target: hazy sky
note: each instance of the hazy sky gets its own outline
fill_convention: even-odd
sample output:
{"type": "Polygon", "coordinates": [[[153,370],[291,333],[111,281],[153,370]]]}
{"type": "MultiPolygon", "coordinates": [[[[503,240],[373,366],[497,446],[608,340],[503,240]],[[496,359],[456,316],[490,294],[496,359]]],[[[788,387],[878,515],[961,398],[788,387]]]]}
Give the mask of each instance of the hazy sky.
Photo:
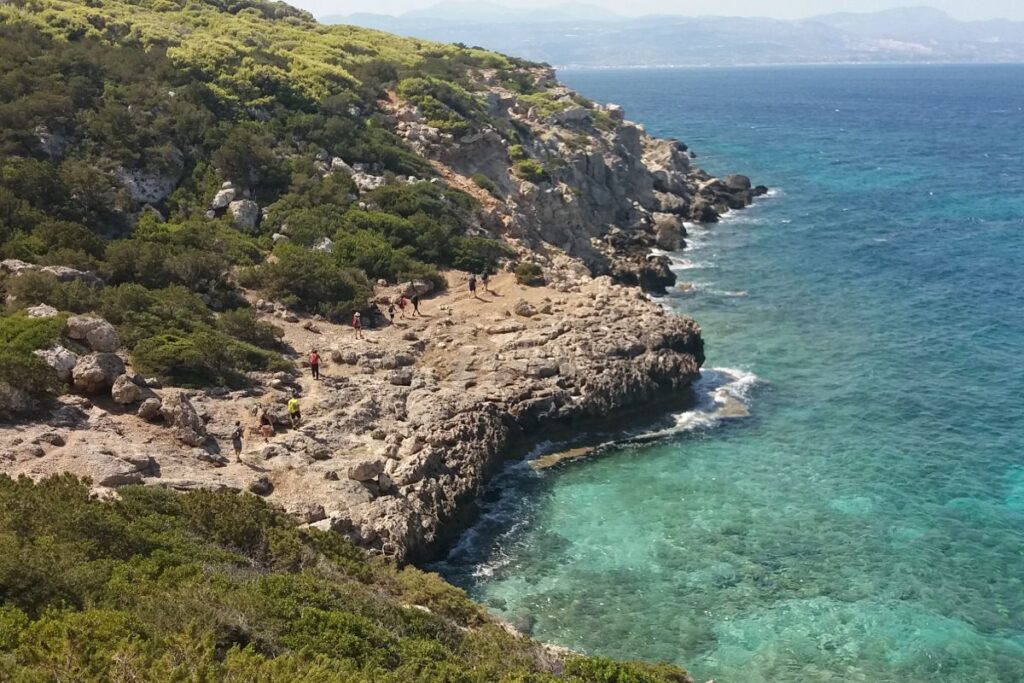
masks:
{"type": "MultiPolygon", "coordinates": [[[[588,4],[599,5],[622,14],[674,13],[691,15],[702,14],[745,16],[767,16],[779,18],[801,18],[834,11],[871,11],[899,6],[927,5],[937,7],[960,19],[978,19],[1005,18],[1024,20],[1024,0],[907,0],[903,2],[891,0],[635,0],[625,3],[620,0],[582,0],[588,4]]],[[[289,0],[291,4],[307,9],[318,15],[364,12],[394,14],[437,4],[437,0],[374,0],[370,2],[358,2],[350,0],[289,0]]],[[[532,0],[502,3],[521,7],[534,6],[549,6],[558,2],[532,0]]]]}

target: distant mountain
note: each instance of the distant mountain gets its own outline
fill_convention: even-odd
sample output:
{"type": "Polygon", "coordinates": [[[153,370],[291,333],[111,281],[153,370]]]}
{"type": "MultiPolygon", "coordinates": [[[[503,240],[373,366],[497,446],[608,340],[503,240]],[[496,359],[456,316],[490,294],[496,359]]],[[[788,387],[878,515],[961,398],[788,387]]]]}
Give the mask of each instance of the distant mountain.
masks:
{"type": "Polygon", "coordinates": [[[511,8],[496,4],[454,1],[399,16],[366,14],[322,17],[324,23],[347,23],[440,41],[466,43],[561,66],[609,67],[642,66],[895,62],[904,63],[959,62],[969,63],[1024,62],[1024,22],[1001,20],[962,22],[937,9],[925,7],[902,8],[872,13],[835,13],[798,21],[784,21],[765,18],[654,16],[626,18],[586,4],[557,5],[547,8],[511,8]]]}

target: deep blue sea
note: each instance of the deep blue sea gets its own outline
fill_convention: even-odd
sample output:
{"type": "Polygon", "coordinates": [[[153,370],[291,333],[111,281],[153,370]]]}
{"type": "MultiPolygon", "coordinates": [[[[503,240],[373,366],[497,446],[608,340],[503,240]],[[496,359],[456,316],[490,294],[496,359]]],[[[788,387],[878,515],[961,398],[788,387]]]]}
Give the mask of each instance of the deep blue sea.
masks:
{"type": "Polygon", "coordinates": [[[690,248],[675,254],[680,282],[693,285],[666,302],[701,322],[709,351],[701,405],[678,418],[679,432],[659,442],[626,446],[537,475],[521,465],[502,478],[486,515],[440,567],[484,604],[542,639],[594,654],[673,661],[720,683],[937,683],[1020,683],[1024,670],[1024,66],[835,67],[565,72],[560,77],[592,99],[619,103],[652,134],[680,138],[699,154],[698,163],[716,175],[739,171],[773,188],[773,195],[705,230],[691,226],[690,248]],[[750,417],[719,421],[714,407],[728,397],[747,404],[750,417]]]}

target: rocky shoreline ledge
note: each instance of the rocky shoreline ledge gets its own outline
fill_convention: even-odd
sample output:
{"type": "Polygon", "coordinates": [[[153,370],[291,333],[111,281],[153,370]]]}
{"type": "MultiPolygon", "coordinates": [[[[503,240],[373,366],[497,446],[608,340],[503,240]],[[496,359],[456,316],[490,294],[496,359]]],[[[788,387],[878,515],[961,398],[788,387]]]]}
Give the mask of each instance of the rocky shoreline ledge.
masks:
{"type": "Polygon", "coordinates": [[[64,470],[91,477],[99,494],[107,495],[119,486],[139,483],[177,489],[224,488],[254,491],[310,524],[344,533],[360,545],[407,563],[432,558],[472,517],[478,495],[518,442],[543,436],[550,429],[578,429],[681,392],[698,376],[704,350],[699,328],[691,319],[669,314],[635,289],[613,283],[608,277],[581,277],[574,293],[517,285],[510,274],[501,274],[477,300],[454,275],[451,292],[424,302],[424,315],[355,338],[350,330],[327,323],[285,323],[286,341],[295,348],[319,347],[329,357],[318,383],[306,375],[267,377],[267,389],[190,391],[145,387],[127,405],[112,398],[65,396],[45,419],[12,425],[0,432],[0,472],[37,478],[64,470]],[[229,436],[236,419],[251,428],[258,405],[271,406],[280,431],[269,443],[248,429],[241,463],[232,462],[229,436]],[[305,421],[298,430],[285,429],[284,399],[293,390],[301,391],[305,421]],[[138,416],[155,400],[161,403],[146,419],[138,416]]]}
{"type": "MultiPolygon", "coordinates": [[[[476,234],[504,241],[516,256],[478,299],[467,292],[465,273],[448,272],[448,291],[424,298],[424,317],[397,321],[357,339],[350,328],[295,312],[246,292],[255,311],[284,330],[284,343],[296,361],[316,347],[327,360],[319,383],[299,371],[250,376],[252,387],[237,392],[218,386],[200,391],[164,387],[135,373],[108,322],[80,315],[66,335],[76,349],[55,348],[42,357],[77,393],[64,395],[46,416],[0,429],[0,472],[37,478],[64,471],[92,478],[97,495],[115,495],[119,485],[142,484],[178,489],[227,488],[262,495],[309,525],[342,533],[360,545],[403,563],[431,560],[471,520],[488,479],[524,443],[558,430],[582,430],[682,394],[699,375],[704,356],[700,329],[692,319],[669,314],[643,292],[663,293],[676,282],[667,257],[652,255],[652,250],[685,248],[685,221],[713,221],[728,210],[743,208],[767,190],[741,175],[717,179],[694,166],[684,144],[650,137],[615,105],[595,105],[555,81],[552,70],[538,67],[528,73],[544,91],[551,114],[517,96],[485,69],[475,75],[491,122],[480,131],[459,138],[432,127],[417,106],[392,94],[386,108],[396,132],[435,167],[441,181],[474,197],[476,234]],[[292,392],[300,393],[305,421],[297,430],[289,429],[284,406],[292,392]],[[269,407],[279,428],[266,443],[255,431],[256,413],[269,407]],[[510,271],[516,261],[534,265],[544,284],[524,287],[510,271]],[[247,429],[241,462],[234,462],[230,437],[237,420],[247,429]],[[528,180],[518,165],[529,162],[543,174],[528,180]],[[474,179],[483,175],[495,181],[489,190],[474,179]],[[514,130],[518,143],[512,146],[506,136],[514,130]]],[[[340,159],[325,158],[323,174],[350,173],[360,191],[394,181],[365,166],[355,170],[340,159]]],[[[424,292],[424,282],[391,287],[381,282],[373,297],[385,305],[403,293],[424,292]]],[[[12,278],[36,266],[5,260],[3,268],[12,278]]],[[[55,315],[44,306],[29,315],[55,315]]],[[[223,204],[220,190],[210,206],[223,204]]]]}

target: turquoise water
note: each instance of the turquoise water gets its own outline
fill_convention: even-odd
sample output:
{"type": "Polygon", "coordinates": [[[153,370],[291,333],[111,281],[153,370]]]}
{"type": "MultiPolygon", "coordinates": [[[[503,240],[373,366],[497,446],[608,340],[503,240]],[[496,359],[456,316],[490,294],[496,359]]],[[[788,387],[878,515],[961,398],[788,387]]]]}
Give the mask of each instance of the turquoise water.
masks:
{"type": "Polygon", "coordinates": [[[619,102],[652,133],[685,139],[713,173],[744,172],[779,192],[709,230],[695,231],[690,250],[677,254],[680,280],[696,287],[669,302],[703,323],[710,368],[732,368],[731,375],[710,371],[701,392],[718,387],[750,406],[747,419],[716,421],[710,394],[695,412],[678,417],[681,432],[652,444],[628,445],[538,476],[519,466],[500,480],[483,519],[454,550],[442,570],[482,602],[539,638],[595,654],[674,661],[720,683],[855,681],[914,683],[1012,683],[1024,678],[1024,67],[833,67],[825,68],[563,73],[563,78],[592,99],[619,102]]]}

